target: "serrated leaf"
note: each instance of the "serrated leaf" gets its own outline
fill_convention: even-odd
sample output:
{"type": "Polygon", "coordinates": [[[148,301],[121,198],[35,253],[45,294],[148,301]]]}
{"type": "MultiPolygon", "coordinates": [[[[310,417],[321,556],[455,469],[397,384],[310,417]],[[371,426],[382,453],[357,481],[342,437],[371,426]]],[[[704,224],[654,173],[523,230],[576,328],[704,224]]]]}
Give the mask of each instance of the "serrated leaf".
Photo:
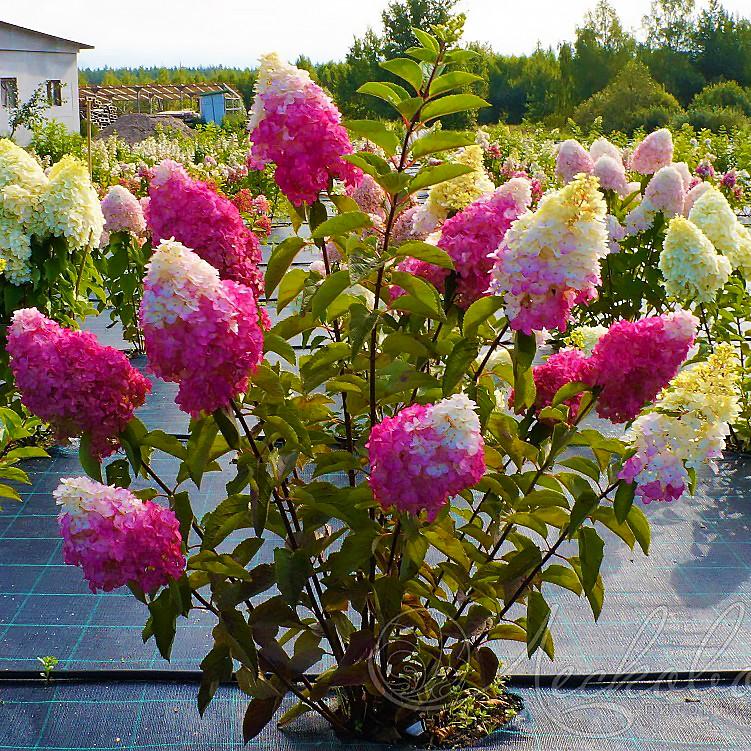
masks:
{"type": "Polygon", "coordinates": [[[311,309],[314,315],[325,321],[325,312],[330,303],[346,289],[351,285],[350,276],[348,270],[341,270],[331,274],[325,278],[316,291],[311,299],[311,309]]]}
{"type": "Polygon", "coordinates": [[[401,78],[409,83],[419,95],[422,87],[423,77],[422,68],[412,60],[407,58],[395,58],[380,63],[380,67],[401,78]]]}
{"type": "Polygon", "coordinates": [[[287,272],[282,279],[279,289],[277,304],[277,312],[280,312],[299,295],[305,285],[305,282],[308,277],[308,272],[302,269],[295,268],[287,272]]]}
{"type": "Polygon", "coordinates": [[[304,246],[306,242],[301,238],[294,236],[287,238],[275,247],[269,260],[265,277],[265,293],[267,300],[275,290],[295,257],[304,246]]]}
{"type": "Polygon", "coordinates": [[[264,336],[264,352],[274,352],[282,357],[289,363],[294,366],[296,363],[296,357],[294,348],[283,338],[267,331],[264,336]]]}
{"type": "Polygon", "coordinates": [[[421,137],[414,142],[411,149],[412,156],[417,159],[433,153],[451,150],[473,144],[475,143],[475,138],[473,134],[451,131],[438,130],[421,137]]]}
{"type": "Polygon", "coordinates": [[[97,459],[93,453],[91,445],[91,435],[87,432],[82,435],[80,440],[79,451],[79,460],[83,468],[87,475],[96,481],[102,483],[101,461],[97,459]]]}
{"type": "Polygon", "coordinates": [[[530,658],[541,645],[545,639],[550,618],[550,609],[542,594],[535,590],[529,591],[527,606],[527,653],[530,658]]]}
{"type": "Polygon", "coordinates": [[[483,80],[481,76],[463,71],[451,71],[435,78],[430,88],[429,95],[434,97],[460,87],[479,81],[483,80]]]}
{"type": "Polygon", "coordinates": [[[369,82],[362,85],[357,89],[357,93],[373,96],[386,102],[396,108],[402,98],[396,91],[386,84],[381,82],[369,82]]]}
{"type": "Polygon", "coordinates": [[[437,53],[440,49],[438,41],[432,35],[417,27],[411,27],[411,29],[420,44],[427,49],[437,53]]]}
{"type": "Polygon", "coordinates": [[[626,522],[631,529],[644,554],[648,555],[651,542],[651,531],[649,523],[645,515],[638,506],[632,505],[626,518],[626,522]]]}
{"type": "Polygon", "coordinates": [[[374,120],[348,120],[343,123],[350,132],[356,135],[364,138],[379,146],[390,156],[396,152],[400,145],[398,137],[395,132],[387,128],[384,124],[374,120]]]}
{"type": "Polygon", "coordinates": [[[578,533],[579,551],[579,556],[581,567],[581,578],[584,590],[587,594],[592,591],[599,575],[604,553],[604,542],[595,529],[589,526],[580,528],[578,533]]]}
{"type": "Polygon", "coordinates": [[[483,108],[491,105],[479,96],[472,94],[466,93],[464,94],[451,94],[432,101],[425,105],[422,111],[422,119],[425,121],[454,113],[483,108]]]}
{"type": "Polygon", "coordinates": [[[372,221],[367,213],[359,211],[352,211],[329,218],[316,227],[312,235],[314,239],[323,239],[327,237],[338,237],[358,229],[362,229],[372,226],[372,221]]]}
{"type": "Polygon", "coordinates": [[[456,387],[468,371],[470,366],[476,359],[479,351],[477,343],[467,339],[463,339],[453,348],[446,361],[442,385],[443,393],[444,398],[451,395],[456,387]]]}
{"type": "Polygon", "coordinates": [[[617,520],[621,523],[625,523],[633,504],[635,495],[635,484],[622,481],[618,486],[614,500],[614,510],[617,520]]]}
{"type": "Polygon", "coordinates": [[[451,163],[445,163],[435,166],[422,168],[412,180],[409,186],[409,191],[413,193],[430,186],[450,180],[465,174],[473,172],[472,168],[466,165],[451,163]]]}
{"type": "Polygon", "coordinates": [[[463,332],[466,337],[471,338],[475,336],[480,325],[486,321],[503,307],[503,298],[492,296],[483,297],[476,301],[469,307],[465,313],[463,321],[463,332]]]}
{"type": "Polygon", "coordinates": [[[412,257],[443,268],[452,270],[455,268],[453,261],[446,251],[434,245],[420,241],[410,241],[399,246],[395,253],[396,257],[412,257]]]}

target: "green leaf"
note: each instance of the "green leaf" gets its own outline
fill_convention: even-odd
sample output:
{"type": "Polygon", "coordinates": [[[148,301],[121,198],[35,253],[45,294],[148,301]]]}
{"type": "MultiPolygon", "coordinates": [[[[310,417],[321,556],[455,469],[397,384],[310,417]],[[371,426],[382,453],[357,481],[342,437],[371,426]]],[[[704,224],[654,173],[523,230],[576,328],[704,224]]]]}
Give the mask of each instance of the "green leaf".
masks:
{"type": "Polygon", "coordinates": [[[304,240],[296,236],[292,236],[287,238],[275,247],[273,252],[269,260],[265,277],[265,293],[267,300],[275,290],[295,257],[305,244],[304,240]]]}
{"type": "Polygon", "coordinates": [[[172,589],[165,589],[148,606],[151,616],[150,621],[151,627],[159,652],[165,660],[170,661],[172,648],[176,632],[176,622],[179,611],[179,607],[172,595],[172,589]]]}
{"type": "Polygon", "coordinates": [[[372,120],[348,120],[343,123],[350,132],[356,135],[364,138],[379,146],[390,156],[396,152],[400,145],[398,136],[395,132],[389,129],[382,123],[372,120]]]}
{"type": "Polygon", "coordinates": [[[514,405],[517,410],[526,409],[534,403],[536,396],[536,391],[531,367],[536,353],[536,340],[534,336],[515,332],[515,344],[513,360],[514,388],[514,405]]]}
{"type": "Polygon", "coordinates": [[[446,269],[454,270],[454,264],[451,258],[445,250],[434,245],[420,241],[410,241],[401,245],[396,251],[396,257],[410,257],[418,259],[446,269]]]}
{"type": "Polygon", "coordinates": [[[203,716],[205,711],[222,682],[229,682],[232,677],[233,666],[228,647],[224,644],[215,643],[213,647],[204,658],[200,665],[202,672],[201,681],[198,696],[198,703],[199,715],[203,716]]]}
{"type": "Polygon", "coordinates": [[[550,616],[550,609],[542,594],[535,590],[529,591],[527,606],[527,648],[528,656],[531,657],[541,645],[546,637],[550,616]]]}
{"type": "Polygon", "coordinates": [[[108,485],[114,485],[123,488],[127,488],[131,485],[130,468],[130,463],[125,459],[119,459],[108,464],[105,469],[106,481],[108,485]]]}
{"type": "Polygon", "coordinates": [[[633,532],[636,539],[643,551],[645,555],[648,555],[651,541],[651,532],[649,522],[644,514],[638,506],[632,505],[626,518],[626,522],[633,532]]]}
{"type": "Polygon", "coordinates": [[[417,39],[422,46],[429,50],[436,53],[439,52],[440,48],[438,41],[432,35],[417,27],[411,27],[411,29],[417,39]]]}
{"type": "Polygon", "coordinates": [[[91,435],[87,432],[81,436],[79,451],[79,460],[83,468],[87,475],[96,481],[102,483],[102,478],[101,463],[93,454],[91,446],[91,435]]]}
{"type": "Polygon", "coordinates": [[[445,315],[438,292],[433,285],[407,272],[392,271],[391,276],[392,282],[408,292],[407,296],[400,297],[393,301],[392,307],[396,309],[419,313],[441,321],[445,320],[445,315]],[[417,304],[413,303],[413,299],[417,304]]]}
{"type": "Polygon", "coordinates": [[[406,96],[409,97],[408,92],[404,91],[404,96],[400,96],[397,90],[382,82],[369,82],[357,88],[357,93],[373,96],[380,99],[397,108],[401,100],[406,96]]]}
{"type": "MultiPolygon", "coordinates": [[[[463,71],[451,71],[434,79],[430,87],[430,97],[434,97],[454,89],[479,81],[483,80],[481,76],[463,71]]],[[[472,108],[472,106],[462,108],[465,109],[472,108]]],[[[489,106],[486,104],[477,106],[489,106]]]]}
{"type": "Polygon", "coordinates": [[[277,585],[281,593],[287,602],[291,604],[297,604],[303,589],[309,577],[312,573],[312,566],[309,556],[302,550],[292,551],[285,548],[277,548],[274,552],[274,559],[277,585]]]}
{"type": "Polygon", "coordinates": [[[490,106],[488,102],[476,95],[467,93],[465,94],[451,94],[429,102],[423,109],[422,114],[423,121],[425,121],[447,115],[472,109],[477,109],[490,106]]]}
{"type": "Polygon", "coordinates": [[[150,446],[182,460],[187,459],[187,451],[184,445],[175,437],[160,430],[155,430],[146,434],[140,441],[141,445],[150,446]]]}
{"type": "Polygon", "coordinates": [[[447,359],[442,383],[443,395],[445,397],[451,395],[477,357],[479,349],[477,343],[470,340],[463,339],[453,348],[447,359]]]}
{"type": "Polygon", "coordinates": [[[228,415],[223,409],[218,409],[213,414],[216,423],[222,435],[226,441],[229,447],[235,450],[239,449],[240,443],[240,437],[238,429],[233,416],[228,415]]]}
{"type": "Polygon", "coordinates": [[[487,320],[503,307],[503,298],[492,296],[483,297],[476,301],[469,307],[465,313],[463,321],[463,331],[465,336],[472,339],[476,334],[479,326],[487,320]]]}
{"type": "Polygon", "coordinates": [[[617,520],[621,523],[626,522],[629,513],[632,507],[634,500],[636,487],[634,483],[628,483],[624,481],[619,483],[614,500],[614,510],[617,520]]]}
{"type": "Polygon", "coordinates": [[[187,546],[192,523],[194,518],[190,499],[189,492],[179,492],[171,497],[171,506],[180,524],[180,534],[183,541],[187,546]]]}
{"type": "Polygon", "coordinates": [[[380,67],[401,78],[409,83],[415,90],[419,94],[421,90],[423,81],[423,75],[421,67],[411,59],[405,58],[396,58],[379,63],[380,67]]]}
{"type": "Polygon", "coordinates": [[[560,465],[574,470],[583,474],[597,482],[599,482],[601,474],[598,465],[592,461],[583,457],[575,456],[560,462],[560,465]]]}
{"type": "Polygon", "coordinates": [[[433,153],[450,150],[470,145],[475,143],[475,136],[470,133],[465,133],[454,131],[442,130],[438,130],[421,137],[414,142],[411,149],[412,156],[417,159],[433,153]]]}
{"type": "Polygon", "coordinates": [[[301,701],[297,701],[291,708],[284,712],[277,722],[277,727],[283,729],[291,724],[300,717],[311,710],[309,706],[301,701]]]}
{"type": "Polygon", "coordinates": [[[252,739],[258,736],[269,723],[282,702],[282,696],[275,696],[268,698],[253,698],[247,708],[242,724],[243,740],[245,744],[249,743],[252,739]]]}
{"type": "Polygon", "coordinates": [[[578,595],[582,595],[582,585],[580,580],[575,571],[565,566],[558,564],[552,564],[545,569],[542,573],[542,580],[567,589],[578,595]]]}
{"type": "Polygon", "coordinates": [[[366,339],[372,331],[379,317],[378,312],[369,312],[365,306],[358,303],[351,307],[351,314],[349,331],[350,337],[350,343],[352,351],[352,358],[356,357],[362,348],[366,339]]]}
{"type": "Polygon", "coordinates": [[[203,571],[225,577],[231,577],[243,580],[250,580],[250,575],[246,569],[235,561],[229,554],[219,554],[210,550],[203,550],[187,559],[187,568],[190,570],[203,571]]]}
{"type": "Polygon", "coordinates": [[[551,406],[555,407],[571,399],[581,393],[592,388],[587,384],[579,382],[571,382],[561,387],[556,393],[551,406]]]}
{"type": "Polygon", "coordinates": [[[352,211],[332,217],[318,225],[312,234],[314,239],[323,239],[327,237],[338,237],[358,229],[363,229],[371,226],[372,222],[368,214],[360,211],[352,211]]]}
{"type": "Polygon", "coordinates": [[[429,351],[427,347],[416,337],[405,332],[397,331],[388,335],[382,344],[382,349],[385,353],[394,354],[401,354],[405,353],[420,357],[428,355],[429,351]]]}
{"type": "Polygon", "coordinates": [[[408,187],[411,194],[424,188],[453,179],[462,175],[472,173],[473,169],[467,165],[451,163],[446,163],[435,166],[430,166],[422,168],[412,180],[408,187]]]}
{"type": "Polygon", "coordinates": [[[578,534],[579,550],[579,556],[581,567],[582,581],[583,587],[585,592],[591,592],[595,586],[599,575],[604,553],[604,542],[595,529],[587,526],[580,529],[578,534]]]}
{"type": "Polygon", "coordinates": [[[311,309],[314,315],[323,320],[325,319],[325,312],[330,303],[350,286],[350,276],[348,270],[340,270],[326,277],[314,294],[311,300],[311,309]]]}
{"type": "Polygon", "coordinates": [[[285,307],[297,297],[302,290],[308,277],[308,273],[305,269],[295,268],[286,273],[283,278],[280,285],[277,303],[277,312],[281,312],[285,307]]]}
{"type": "Polygon", "coordinates": [[[296,365],[296,357],[294,348],[283,338],[270,332],[266,332],[264,336],[264,352],[274,352],[282,357],[293,366],[296,365]]]}
{"type": "Polygon", "coordinates": [[[381,258],[371,246],[366,244],[356,246],[347,256],[349,278],[352,285],[360,283],[374,271],[382,265],[381,258]]]}

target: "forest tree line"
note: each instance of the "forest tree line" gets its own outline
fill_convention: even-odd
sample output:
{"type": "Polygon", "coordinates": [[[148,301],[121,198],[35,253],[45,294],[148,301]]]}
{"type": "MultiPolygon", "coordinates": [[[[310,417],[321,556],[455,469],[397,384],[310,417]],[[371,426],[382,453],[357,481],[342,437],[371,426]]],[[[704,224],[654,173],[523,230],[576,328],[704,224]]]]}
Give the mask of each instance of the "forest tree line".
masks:
{"type": "MultiPolygon", "coordinates": [[[[751,116],[751,20],[728,12],[719,0],[712,0],[700,10],[694,0],[655,0],[637,32],[626,29],[609,0],[599,0],[577,28],[575,39],[547,49],[539,47],[528,55],[506,55],[485,44],[468,44],[477,54],[471,68],[484,79],[473,87],[492,104],[477,115],[480,123],[532,121],[558,126],[571,118],[586,128],[601,117],[604,129],[631,131],[639,127],[649,128],[686,121],[698,127],[729,128],[747,125],[751,116]]],[[[382,13],[382,30],[369,29],[362,38],[355,38],[344,60],[315,63],[302,55],[295,63],[309,70],[316,81],[329,90],[346,117],[391,117],[386,105],[356,92],[365,81],[389,77],[378,65],[382,60],[401,55],[415,43],[410,27],[444,22],[454,13],[457,0],[393,0],[382,13]]],[[[101,84],[184,83],[199,81],[225,82],[236,87],[249,107],[255,81],[255,68],[208,67],[158,67],[82,69],[80,82],[101,84]]]]}

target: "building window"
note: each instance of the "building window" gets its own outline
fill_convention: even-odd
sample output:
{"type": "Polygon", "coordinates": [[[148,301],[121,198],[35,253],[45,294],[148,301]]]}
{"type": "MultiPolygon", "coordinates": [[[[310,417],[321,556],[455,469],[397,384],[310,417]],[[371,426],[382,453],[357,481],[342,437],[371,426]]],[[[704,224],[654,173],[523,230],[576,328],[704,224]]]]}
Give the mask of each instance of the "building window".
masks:
{"type": "Polygon", "coordinates": [[[18,103],[18,93],[17,78],[0,78],[0,105],[4,108],[11,109],[17,107],[18,103]]]}
{"type": "Polygon", "coordinates": [[[47,80],[47,101],[50,106],[62,106],[62,85],[60,80],[47,80]]]}

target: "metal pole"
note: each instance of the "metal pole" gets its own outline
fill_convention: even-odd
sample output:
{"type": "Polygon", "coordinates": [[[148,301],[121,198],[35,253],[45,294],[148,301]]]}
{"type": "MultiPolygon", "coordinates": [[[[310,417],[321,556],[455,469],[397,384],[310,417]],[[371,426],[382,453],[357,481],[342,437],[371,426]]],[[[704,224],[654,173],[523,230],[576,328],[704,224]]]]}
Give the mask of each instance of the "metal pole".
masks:
{"type": "Polygon", "coordinates": [[[92,142],[92,99],[87,97],[88,106],[87,129],[87,139],[88,161],[88,168],[89,174],[93,179],[93,171],[92,148],[91,150],[92,142]]]}

